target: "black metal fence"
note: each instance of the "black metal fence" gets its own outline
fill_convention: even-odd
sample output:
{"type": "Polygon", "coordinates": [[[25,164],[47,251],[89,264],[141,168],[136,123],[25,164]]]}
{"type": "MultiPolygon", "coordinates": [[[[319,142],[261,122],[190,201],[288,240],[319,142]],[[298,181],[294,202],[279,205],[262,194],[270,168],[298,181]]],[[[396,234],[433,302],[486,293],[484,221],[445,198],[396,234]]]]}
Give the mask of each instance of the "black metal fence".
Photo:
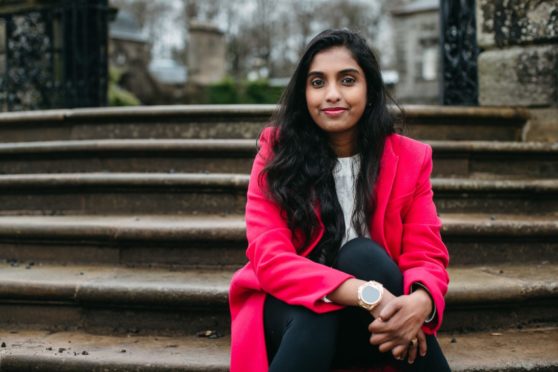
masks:
{"type": "Polygon", "coordinates": [[[32,110],[67,107],[89,107],[106,105],[108,68],[107,62],[108,20],[108,0],[61,0],[52,1],[45,5],[26,8],[0,14],[0,111],[32,110]]]}
{"type": "Polygon", "coordinates": [[[476,31],[475,0],[440,0],[441,57],[442,63],[441,92],[442,105],[478,105],[478,82],[477,59],[479,52],[476,41],[476,31]]]}

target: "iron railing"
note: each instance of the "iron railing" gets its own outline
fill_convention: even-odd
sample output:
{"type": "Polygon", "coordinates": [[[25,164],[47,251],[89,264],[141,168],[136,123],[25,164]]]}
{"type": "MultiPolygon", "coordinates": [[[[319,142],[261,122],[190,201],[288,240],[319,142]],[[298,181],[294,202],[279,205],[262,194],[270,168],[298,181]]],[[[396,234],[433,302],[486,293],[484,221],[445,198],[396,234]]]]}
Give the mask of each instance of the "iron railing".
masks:
{"type": "Polygon", "coordinates": [[[0,14],[0,111],[35,110],[39,109],[105,106],[107,102],[107,85],[108,67],[107,63],[108,19],[108,0],[58,0],[47,4],[0,14]]]}
{"type": "Polygon", "coordinates": [[[441,103],[445,105],[478,105],[478,82],[477,59],[479,52],[476,41],[475,0],[440,0],[441,59],[442,63],[441,90],[441,103]]]}

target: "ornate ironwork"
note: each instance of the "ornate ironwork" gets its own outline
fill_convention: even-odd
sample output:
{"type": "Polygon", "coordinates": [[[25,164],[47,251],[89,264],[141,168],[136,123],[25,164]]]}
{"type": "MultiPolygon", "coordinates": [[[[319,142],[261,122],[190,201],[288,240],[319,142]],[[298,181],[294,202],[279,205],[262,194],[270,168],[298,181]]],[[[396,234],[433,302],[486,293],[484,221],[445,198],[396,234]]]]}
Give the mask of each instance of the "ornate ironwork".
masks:
{"type": "Polygon", "coordinates": [[[477,59],[479,52],[476,41],[475,0],[440,0],[442,74],[441,87],[442,105],[478,105],[478,82],[477,59]]]}
{"type": "Polygon", "coordinates": [[[0,110],[5,111],[31,110],[66,107],[89,107],[106,105],[107,85],[107,73],[108,7],[107,0],[60,0],[45,6],[21,10],[12,13],[0,14],[0,35],[5,39],[0,41],[0,110]]]}

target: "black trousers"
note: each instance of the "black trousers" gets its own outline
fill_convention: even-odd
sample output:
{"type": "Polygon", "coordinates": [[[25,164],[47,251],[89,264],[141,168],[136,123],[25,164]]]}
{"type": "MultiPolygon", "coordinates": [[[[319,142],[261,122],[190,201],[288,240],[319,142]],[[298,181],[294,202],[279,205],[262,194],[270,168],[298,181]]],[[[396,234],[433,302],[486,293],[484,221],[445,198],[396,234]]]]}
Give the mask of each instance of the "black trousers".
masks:
{"type": "MultiPolygon", "coordinates": [[[[339,311],[322,314],[318,314],[304,307],[289,305],[268,294],[264,308],[264,321],[268,358],[270,362],[269,372],[313,372],[328,371],[332,368],[373,367],[392,365],[402,371],[451,371],[435,337],[431,335],[427,336],[427,353],[425,357],[418,355],[412,366],[405,361],[397,361],[390,352],[381,353],[376,346],[369,343],[370,334],[367,327],[374,319],[366,310],[356,307],[347,307],[339,311]]],[[[383,249],[371,240],[364,238],[357,238],[346,243],[340,251],[334,267],[365,281],[374,280],[379,282],[397,297],[403,293],[403,279],[398,267],[383,249]]]]}

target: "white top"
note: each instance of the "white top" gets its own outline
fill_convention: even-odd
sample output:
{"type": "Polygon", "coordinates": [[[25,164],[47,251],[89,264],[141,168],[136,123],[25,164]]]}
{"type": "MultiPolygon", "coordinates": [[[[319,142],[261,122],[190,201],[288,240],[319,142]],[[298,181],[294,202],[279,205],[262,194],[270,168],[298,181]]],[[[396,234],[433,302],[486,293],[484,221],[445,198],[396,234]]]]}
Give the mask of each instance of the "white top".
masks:
{"type": "MultiPolygon", "coordinates": [[[[352,216],[355,206],[356,184],[356,179],[359,171],[360,163],[360,154],[353,155],[355,156],[338,158],[338,161],[333,171],[333,175],[335,183],[337,196],[342,209],[344,218],[346,231],[342,241],[341,246],[358,236],[352,221],[352,216]]],[[[367,227],[364,237],[370,237],[367,227]]]]}

